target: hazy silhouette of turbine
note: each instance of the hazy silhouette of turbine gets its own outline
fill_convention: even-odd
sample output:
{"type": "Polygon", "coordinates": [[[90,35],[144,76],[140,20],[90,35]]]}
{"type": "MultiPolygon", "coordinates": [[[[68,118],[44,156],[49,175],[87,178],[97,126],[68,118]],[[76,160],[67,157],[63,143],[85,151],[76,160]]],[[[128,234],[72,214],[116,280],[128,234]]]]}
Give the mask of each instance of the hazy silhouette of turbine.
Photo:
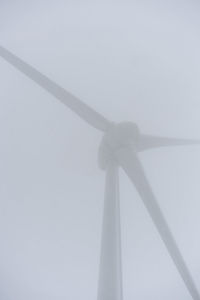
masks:
{"type": "Polygon", "coordinates": [[[121,166],[136,188],[158,231],[177,269],[193,299],[194,300],[200,300],[199,292],[198,291],[178,247],[155,197],[146,176],[142,165],[137,154],[139,152],[153,148],[171,146],[200,144],[200,140],[176,139],[142,134],[136,124],[130,122],[126,122],[118,124],[111,122],[47,77],[0,45],[0,56],[48,92],[55,97],[72,110],[84,120],[95,128],[103,132],[104,134],[99,150],[99,164],[101,168],[106,170],[106,182],[104,212],[101,254],[99,278],[98,295],[98,300],[122,300],[123,296],[122,289],[121,250],[121,245],[119,199],[118,167],[121,166]]]}

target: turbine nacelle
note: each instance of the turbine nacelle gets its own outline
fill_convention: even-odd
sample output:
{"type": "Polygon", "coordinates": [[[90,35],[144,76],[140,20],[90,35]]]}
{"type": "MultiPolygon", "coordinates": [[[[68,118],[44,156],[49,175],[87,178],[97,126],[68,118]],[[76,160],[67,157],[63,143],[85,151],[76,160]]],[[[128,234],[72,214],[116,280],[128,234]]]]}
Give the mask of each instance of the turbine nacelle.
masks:
{"type": "Polygon", "coordinates": [[[128,147],[132,146],[131,147],[136,150],[140,137],[140,132],[138,127],[135,123],[131,122],[124,122],[120,123],[117,124],[113,123],[112,123],[109,129],[105,134],[100,145],[99,149],[99,153],[98,157],[99,165],[101,169],[105,169],[110,161],[115,159],[115,152],[121,148],[128,147]]]}

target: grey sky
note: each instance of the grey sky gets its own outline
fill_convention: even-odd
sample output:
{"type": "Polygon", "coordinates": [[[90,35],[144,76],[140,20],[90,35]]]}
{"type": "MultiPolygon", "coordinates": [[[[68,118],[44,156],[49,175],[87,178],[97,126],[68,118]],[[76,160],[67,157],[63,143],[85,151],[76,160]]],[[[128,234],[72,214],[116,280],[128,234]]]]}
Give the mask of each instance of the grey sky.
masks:
{"type": "MultiPolygon", "coordinates": [[[[55,99],[0,59],[1,86],[0,91],[0,234],[2,245],[0,252],[0,295],[2,300],[69,299],[96,300],[104,187],[104,173],[97,167],[97,151],[102,135],[84,123],[55,99]]],[[[198,1],[146,1],[88,2],[44,2],[2,1],[0,5],[0,43],[34,66],[110,119],[116,121],[130,120],[138,123],[143,132],[176,137],[200,138],[200,89],[199,82],[200,74],[199,5],[198,1]]],[[[176,299],[187,300],[191,299],[182,282],[134,188],[121,171],[121,193],[124,290],[124,299],[146,299],[159,300],[176,299]]],[[[149,151],[141,155],[148,177],[200,291],[200,240],[199,235],[200,147],[178,147],[149,151]]]]}

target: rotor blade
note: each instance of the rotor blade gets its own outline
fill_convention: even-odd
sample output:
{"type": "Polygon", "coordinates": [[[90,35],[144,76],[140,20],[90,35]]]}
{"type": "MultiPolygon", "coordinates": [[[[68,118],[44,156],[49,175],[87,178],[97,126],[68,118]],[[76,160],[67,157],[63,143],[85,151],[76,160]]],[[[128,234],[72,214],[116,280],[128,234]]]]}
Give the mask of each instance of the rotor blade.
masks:
{"type": "Polygon", "coordinates": [[[118,167],[115,162],[111,162],[107,168],[105,196],[104,209],[103,226],[102,233],[100,266],[99,275],[98,296],[98,300],[122,300],[122,280],[121,257],[121,242],[120,223],[119,200],[119,192],[118,171],[118,167]]]}
{"type": "Polygon", "coordinates": [[[169,253],[181,276],[185,284],[193,299],[194,300],[200,300],[199,292],[196,287],[191,275],[189,271],[173,236],[170,230],[163,214],[154,195],[154,194],[146,177],[143,167],[135,153],[129,148],[117,150],[116,157],[119,163],[133,183],[142,199],[144,204],[150,215],[169,253]]]}
{"type": "Polygon", "coordinates": [[[67,106],[77,114],[88,123],[94,127],[102,131],[106,131],[110,123],[102,116],[94,110],[74,96],[68,92],[63,88],[54,82],[46,76],[42,74],[34,68],[0,45],[0,56],[3,58],[14,67],[31,79],[40,86],[67,106]]]}
{"type": "Polygon", "coordinates": [[[180,139],[163,137],[148,135],[141,135],[140,140],[138,146],[138,151],[144,151],[153,148],[165,147],[172,146],[178,146],[195,145],[199,144],[200,146],[200,140],[186,139],[180,139]]]}

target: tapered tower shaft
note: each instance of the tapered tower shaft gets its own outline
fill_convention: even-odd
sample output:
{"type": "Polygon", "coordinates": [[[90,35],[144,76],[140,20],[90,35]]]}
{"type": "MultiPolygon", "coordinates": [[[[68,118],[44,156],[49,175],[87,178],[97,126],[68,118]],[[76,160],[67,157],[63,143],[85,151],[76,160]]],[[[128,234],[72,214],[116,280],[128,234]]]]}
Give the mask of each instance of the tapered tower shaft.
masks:
{"type": "Polygon", "coordinates": [[[106,180],[105,195],[104,210],[103,223],[102,234],[101,249],[100,266],[99,275],[98,296],[98,300],[122,300],[122,277],[121,254],[121,232],[120,227],[119,190],[118,167],[116,163],[113,161],[108,164],[106,171],[106,180]]]}

